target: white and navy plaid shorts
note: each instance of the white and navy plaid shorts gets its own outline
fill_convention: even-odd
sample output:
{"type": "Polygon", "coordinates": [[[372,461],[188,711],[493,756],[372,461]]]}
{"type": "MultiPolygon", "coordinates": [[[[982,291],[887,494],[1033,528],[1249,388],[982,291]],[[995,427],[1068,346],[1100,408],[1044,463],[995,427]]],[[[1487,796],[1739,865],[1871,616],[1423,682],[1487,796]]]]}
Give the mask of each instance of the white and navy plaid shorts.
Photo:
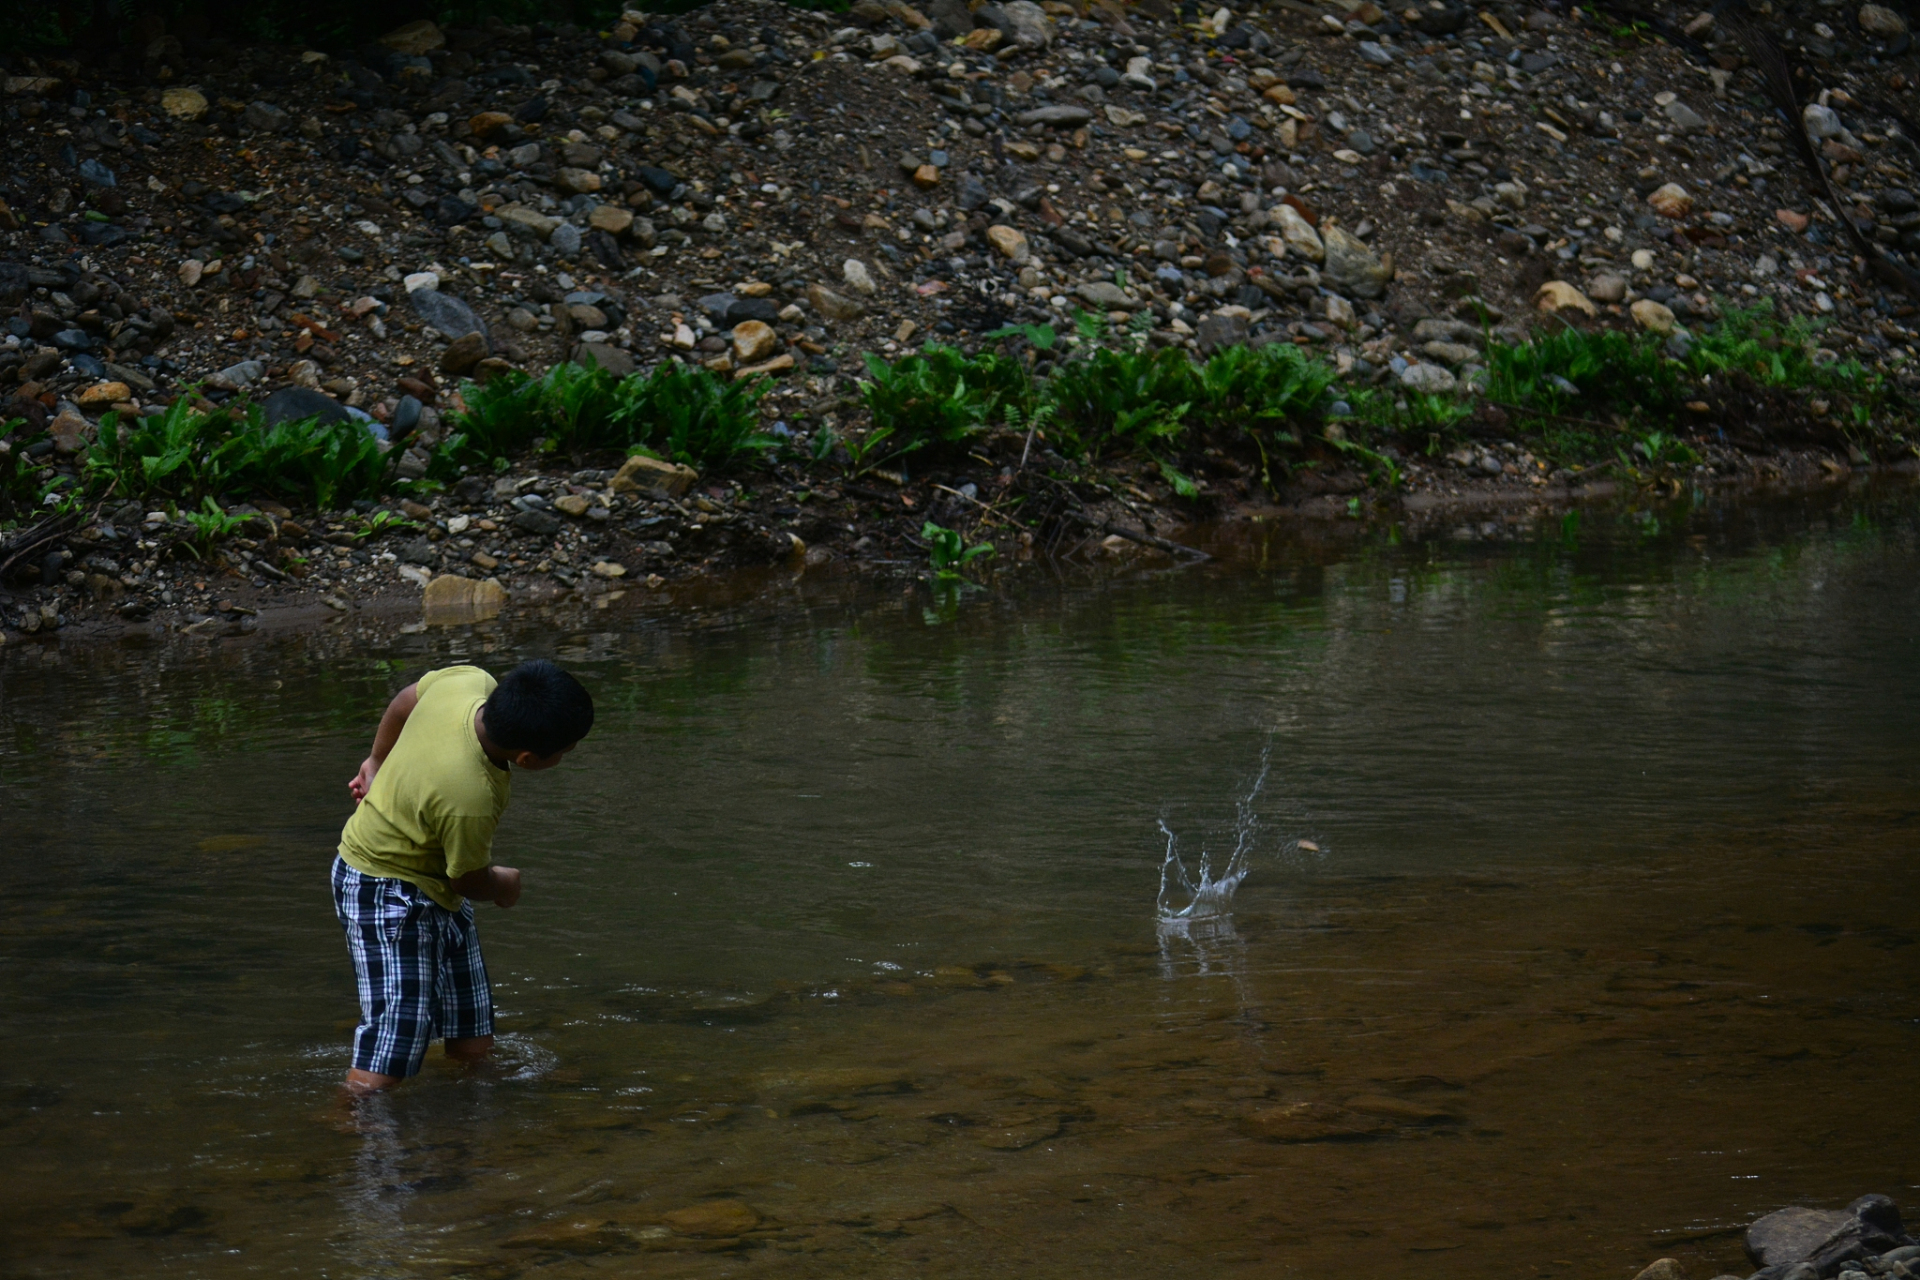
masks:
{"type": "Polygon", "coordinates": [[[493,1005],[471,901],[463,902],[460,912],[448,911],[408,881],[364,875],[336,857],[332,872],[334,900],[354,964],[362,1016],[354,1038],[353,1067],[399,1078],[418,1074],[430,1041],[492,1035],[494,1028],[493,1005]]]}

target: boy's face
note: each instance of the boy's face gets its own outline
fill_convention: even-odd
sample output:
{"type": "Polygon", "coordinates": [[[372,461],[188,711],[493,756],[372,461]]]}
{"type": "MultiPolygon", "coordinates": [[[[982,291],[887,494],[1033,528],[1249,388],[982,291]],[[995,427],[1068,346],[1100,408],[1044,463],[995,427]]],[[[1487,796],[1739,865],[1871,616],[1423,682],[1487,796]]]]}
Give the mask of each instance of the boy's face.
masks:
{"type": "Polygon", "coordinates": [[[514,752],[509,754],[509,760],[513,766],[524,771],[534,772],[547,770],[559,764],[578,744],[576,743],[550,755],[541,756],[529,751],[514,752]]]}

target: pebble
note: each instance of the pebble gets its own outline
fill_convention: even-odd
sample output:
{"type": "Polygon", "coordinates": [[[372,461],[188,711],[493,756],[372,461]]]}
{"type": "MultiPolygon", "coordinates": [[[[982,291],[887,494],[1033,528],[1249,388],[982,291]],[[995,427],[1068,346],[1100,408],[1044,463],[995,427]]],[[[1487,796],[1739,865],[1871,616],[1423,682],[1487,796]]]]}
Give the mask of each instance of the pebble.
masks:
{"type": "Polygon", "coordinates": [[[1310,261],[1318,263],[1326,258],[1326,250],[1322,238],[1316,229],[1291,205],[1281,204],[1273,207],[1272,215],[1279,225],[1283,241],[1291,251],[1299,254],[1310,261]]]}
{"type": "Polygon", "coordinates": [[[843,264],[842,272],[845,283],[861,294],[870,296],[876,293],[877,286],[865,263],[855,258],[848,258],[843,264]]]}

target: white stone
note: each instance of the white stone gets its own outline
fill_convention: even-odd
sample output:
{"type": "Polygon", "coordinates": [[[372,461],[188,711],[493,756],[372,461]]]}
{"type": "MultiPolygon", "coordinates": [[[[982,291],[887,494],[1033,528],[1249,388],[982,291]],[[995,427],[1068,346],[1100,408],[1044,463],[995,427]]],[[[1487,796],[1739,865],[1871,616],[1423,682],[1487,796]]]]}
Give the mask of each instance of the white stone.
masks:
{"type": "Polygon", "coordinates": [[[860,259],[850,258],[843,263],[843,278],[846,283],[858,292],[870,296],[877,292],[877,286],[865,264],[860,259]]]}

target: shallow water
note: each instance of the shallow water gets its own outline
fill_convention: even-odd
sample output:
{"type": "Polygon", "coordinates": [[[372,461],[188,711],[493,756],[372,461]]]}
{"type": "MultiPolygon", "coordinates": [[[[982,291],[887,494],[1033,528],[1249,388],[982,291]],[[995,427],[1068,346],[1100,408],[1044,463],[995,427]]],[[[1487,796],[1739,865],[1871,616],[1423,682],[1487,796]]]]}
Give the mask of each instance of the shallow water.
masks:
{"type": "Polygon", "coordinates": [[[1199,1264],[1210,1274],[1624,1275],[1662,1253],[1742,1275],[1737,1228],[1758,1211],[1882,1190],[1912,1204],[1920,1126],[1907,1102],[1920,1041],[1915,700],[1920,690],[1920,508],[1909,493],[1444,530],[1441,536],[1221,534],[1218,565],[1163,573],[1149,560],[959,598],[813,582],[418,633],[356,621],[316,635],[176,646],[0,650],[0,1034],[1,1276],[1162,1275],[1199,1264]],[[471,1078],[432,1061],[424,1078],[355,1113],[335,1098],[356,1010],[326,876],[350,777],[386,695],[434,664],[563,658],[596,690],[601,726],[563,770],[519,779],[499,854],[528,873],[522,905],[481,915],[505,1033],[498,1068],[471,1078]],[[1157,921],[1164,824],[1222,869],[1265,750],[1249,874],[1225,918],[1157,921]]]}

